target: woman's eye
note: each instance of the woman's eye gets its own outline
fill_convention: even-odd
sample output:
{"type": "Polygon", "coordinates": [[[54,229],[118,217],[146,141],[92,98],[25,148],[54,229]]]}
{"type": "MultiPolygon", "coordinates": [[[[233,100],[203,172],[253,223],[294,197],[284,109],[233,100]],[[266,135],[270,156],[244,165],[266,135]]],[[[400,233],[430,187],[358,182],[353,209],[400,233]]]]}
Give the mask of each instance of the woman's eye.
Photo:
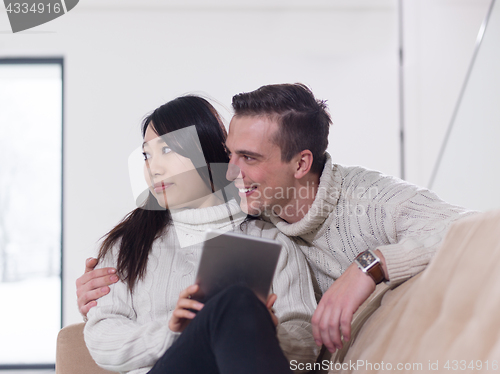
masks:
{"type": "Polygon", "coordinates": [[[163,154],[167,154],[171,152],[171,149],[168,147],[163,147],[162,150],[163,154]]]}
{"type": "Polygon", "coordinates": [[[144,160],[148,160],[150,157],[150,155],[148,153],[144,152],[142,153],[144,157],[144,160]]]}

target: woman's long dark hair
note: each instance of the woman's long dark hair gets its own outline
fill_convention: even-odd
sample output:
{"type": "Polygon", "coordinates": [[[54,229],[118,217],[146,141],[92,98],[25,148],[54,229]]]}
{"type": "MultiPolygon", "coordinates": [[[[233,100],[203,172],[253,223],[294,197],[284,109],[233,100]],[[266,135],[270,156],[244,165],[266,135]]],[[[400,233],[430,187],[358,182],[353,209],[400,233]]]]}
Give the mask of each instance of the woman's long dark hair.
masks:
{"type": "MultiPolygon", "coordinates": [[[[144,138],[148,126],[152,126],[153,130],[159,135],[168,137],[168,145],[175,152],[187,158],[192,149],[200,144],[208,167],[197,168],[198,173],[212,192],[223,188],[230,183],[225,178],[225,174],[212,172],[209,164],[227,164],[229,160],[225,149],[226,131],[216,109],[206,100],[197,96],[190,95],[177,98],[161,106],[145,118],[142,124],[142,134],[144,138]],[[199,142],[194,137],[178,136],[168,133],[191,126],[195,126],[199,142]]],[[[116,226],[106,234],[99,251],[98,260],[102,260],[115,244],[119,244],[119,251],[117,265],[117,271],[122,281],[126,281],[131,292],[138,280],[144,277],[147,265],[148,257],[154,241],[167,231],[172,222],[169,210],[161,207],[154,196],[150,192],[143,206],[132,211],[116,226]]]]}

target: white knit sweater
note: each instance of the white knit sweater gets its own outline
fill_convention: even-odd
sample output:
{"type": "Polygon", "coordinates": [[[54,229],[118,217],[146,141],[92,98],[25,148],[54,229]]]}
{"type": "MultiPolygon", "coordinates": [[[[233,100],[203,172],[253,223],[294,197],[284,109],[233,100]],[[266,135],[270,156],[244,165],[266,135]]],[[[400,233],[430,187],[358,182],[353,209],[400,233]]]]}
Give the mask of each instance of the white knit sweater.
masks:
{"type": "MultiPolygon", "coordinates": [[[[134,292],[130,293],[125,283],[121,282],[111,286],[111,293],[98,300],[98,305],[89,311],[84,333],[86,343],[93,358],[100,365],[107,370],[138,374],[147,373],[154,364],[175,341],[179,334],[168,329],[168,323],[181,291],[194,283],[202,246],[202,239],[206,228],[240,231],[240,224],[245,216],[241,214],[238,205],[233,199],[230,203],[204,209],[190,209],[174,212],[175,230],[171,227],[167,234],[155,241],[148,262],[145,278],[136,284],[134,292]],[[195,244],[180,247],[178,237],[182,237],[182,242],[190,241],[195,244]],[[234,219],[234,224],[228,219],[230,211],[234,219]]],[[[274,306],[279,322],[277,332],[281,347],[288,359],[306,363],[314,362],[319,352],[313,340],[310,319],[316,307],[309,269],[303,255],[294,243],[270,224],[259,220],[243,223],[241,229],[249,235],[279,240],[283,245],[271,291],[279,295],[274,306]]],[[[112,252],[98,267],[116,266],[117,245],[112,252]]]]}
{"type": "Polygon", "coordinates": [[[394,285],[415,275],[424,269],[438,248],[451,222],[459,218],[472,213],[461,207],[451,205],[443,201],[434,193],[396,178],[359,167],[345,167],[338,165],[332,165],[331,157],[327,154],[327,161],[321,176],[317,194],[313,203],[305,217],[296,223],[290,224],[275,215],[269,217],[279,230],[299,243],[313,271],[316,291],[323,294],[354,260],[358,254],[368,249],[380,249],[387,263],[389,284],[394,285]]]}

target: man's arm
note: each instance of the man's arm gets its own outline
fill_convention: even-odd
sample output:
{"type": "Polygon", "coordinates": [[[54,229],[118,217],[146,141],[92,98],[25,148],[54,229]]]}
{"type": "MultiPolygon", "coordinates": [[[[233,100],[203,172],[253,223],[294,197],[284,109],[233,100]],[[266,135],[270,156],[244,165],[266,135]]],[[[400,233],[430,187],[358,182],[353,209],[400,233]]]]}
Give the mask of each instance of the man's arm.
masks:
{"type": "Polygon", "coordinates": [[[109,285],[117,282],[118,278],[115,268],[108,267],[95,270],[94,269],[97,264],[97,259],[93,258],[86,259],[86,261],[84,274],[76,280],[77,294],[77,302],[80,313],[86,318],[88,311],[93,307],[97,305],[97,301],[96,300],[109,293],[110,290],[109,285]]]}
{"type": "MultiPolygon", "coordinates": [[[[334,244],[339,248],[348,249],[351,258],[368,249],[377,249],[377,254],[383,261],[385,277],[391,287],[403,282],[424,270],[443,240],[451,223],[458,219],[474,213],[462,207],[452,205],[442,200],[433,192],[390,176],[357,167],[343,169],[342,189],[346,191],[339,199],[347,206],[361,207],[362,214],[352,216],[354,221],[345,216],[341,227],[336,227],[342,234],[349,233],[353,238],[348,240],[340,236],[334,244]]],[[[354,313],[374,289],[374,282],[352,263],[334,282],[324,295],[313,318],[313,324],[317,343],[323,342],[331,350],[341,347],[341,332],[345,339],[350,338],[350,322],[354,313]]]]}
{"type": "MultiPolygon", "coordinates": [[[[331,353],[342,348],[342,336],[345,342],[351,339],[351,327],[352,317],[359,307],[371,294],[375,289],[376,284],[372,278],[367,274],[360,270],[356,263],[352,263],[346,270],[330,287],[322,297],[314,314],[312,319],[313,333],[316,344],[320,346],[324,344],[331,353]]],[[[380,259],[384,274],[388,274],[384,257],[379,250],[374,250],[380,259]]]]}

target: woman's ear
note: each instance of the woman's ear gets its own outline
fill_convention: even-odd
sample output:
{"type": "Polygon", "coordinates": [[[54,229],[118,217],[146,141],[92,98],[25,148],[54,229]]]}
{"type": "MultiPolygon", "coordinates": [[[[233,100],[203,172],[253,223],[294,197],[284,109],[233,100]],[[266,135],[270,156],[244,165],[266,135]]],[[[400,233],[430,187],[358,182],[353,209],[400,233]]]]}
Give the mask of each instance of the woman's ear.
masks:
{"type": "Polygon", "coordinates": [[[296,169],[294,175],[295,179],[300,179],[306,175],[310,170],[312,166],[313,160],[313,155],[311,151],[306,149],[297,154],[295,158],[296,169]]]}

